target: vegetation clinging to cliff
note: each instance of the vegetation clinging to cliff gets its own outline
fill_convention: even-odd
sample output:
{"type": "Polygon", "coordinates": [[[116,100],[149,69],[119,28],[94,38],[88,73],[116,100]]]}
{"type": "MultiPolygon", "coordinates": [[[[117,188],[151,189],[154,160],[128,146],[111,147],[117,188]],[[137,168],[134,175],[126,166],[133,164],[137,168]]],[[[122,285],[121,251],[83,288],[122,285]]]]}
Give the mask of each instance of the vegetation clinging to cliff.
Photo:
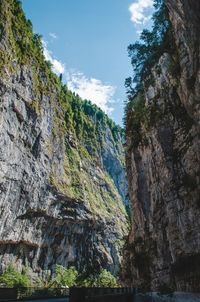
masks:
{"type": "Polygon", "coordinates": [[[102,269],[98,272],[94,274],[90,275],[86,274],[82,274],[77,271],[75,267],[66,268],[60,265],[56,265],[56,270],[54,278],[44,282],[37,277],[32,280],[32,276],[30,272],[28,274],[27,268],[23,266],[22,272],[19,272],[14,264],[8,266],[6,271],[0,275],[0,284],[6,287],[11,288],[27,288],[32,287],[41,286],[49,288],[56,288],[77,286],[92,287],[115,287],[119,286],[117,279],[108,271],[106,269],[102,269]]]}
{"type": "Polygon", "coordinates": [[[140,41],[128,46],[128,54],[131,59],[131,63],[133,68],[133,77],[130,77],[125,80],[125,85],[127,92],[127,101],[125,107],[125,111],[124,122],[127,134],[131,132],[132,142],[132,147],[137,147],[140,142],[147,143],[147,141],[142,132],[142,125],[147,127],[150,125],[152,116],[151,112],[148,112],[145,103],[144,93],[146,88],[152,83],[153,79],[151,75],[151,70],[155,65],[164,52],[173,53],[174,51],[173,34],[171,24],[169,18],[168,10],[163,0],[154,0],[155,11],[152,18],[153,22],[153,25],[151,30],[144,29],[140,37],[140,41]]]}
{"type": "MultiPolygon", "coordinates": [[[[4,49],[0,49],[0,67],[1,72],[7,71],[11,74],[17,72],[17,67],[20,63],[20,66],[31,66],[33,73],[35,99],[38,99],[38,94],[47,94],[51,91],[56,89],[59,96],[59,102],[61,103],[66,114],[65,122],[67,122],[68,129],[73,128],[78,138],[82,138],[82,135],[94,138],[94,123],[100,133],[103,124],[110,128],[113,138],[116,143],[119,138],[119,135],[123,135],[123,130],[117,125],[99,108],[87,100],[83,100],[77,95],[68,90],[67,85],[63,84],[58,76],[52,72],[50,62],[45,60],[43,51],[42,36],[33,32],[32,24],[30,20],[27,20],[24,14],[20,0],[11,0],[8,2],[1,1],[0,32],[0,41],[4,44],[9,44],[10,53],[5,53],[4,49]],[[11,60],[6,56],[16,58],[19,64],[10,64],[11,60]],[[94,121],[93,125],[87,117],[90,117],[94,121]]],[[[36,104],[37,100],[33,100],[32,106],[34,110],[40,108],[39,104],[36,104]]]]}
{"type": "Polygon", "coordinates": [[[108,139],[123,169],[124,161],[122,143],[123,132],[122,128],[117,125],[99,108],[87,100],[82,100],[79,96],[68,89],[67,85],[63,84],[60,77],[53,73],[50,62],[46,61],[44,56],[42,40],[41,36],[33,32],[31,21],[26,19],[22,7],[21,1],[17,0],[4,0],[0,2],[0,75],[3,75],[1,80],[8,80],[18,77],[20,85],[24,86],[24,80],[28,72],[30,79],[30,83],[29,96],[24,101],[27,107],[33,115],[40,117],[44,114],[43,109],[43,103],[44,97],[47,101],[51,113],[52,120],[49,127],[51,134],[45,142],[46,151],[50,160],[54,155],[54,146],[64,143],[65,153],[63,163],[63,172],[62,177],[56,174],[56,169],[52,160],[51,170],[48,176],[48,181],[50,185],[69,197],[78,200],[87,200],[94,214],[96,212],[110,216],[115,212],[119,212],[119,206],[124,214],[125,210],[111,176],[106,173],[102,161],[102,151],[108,139]],[[97,181],[93,179],[92,172],[92,168],[98,176],[97,181]],[[96,171],[95,167],[100,168],[100,173],[97,168],[96,171]]]}
{"type": "Polygon", "coordinates": [[[7,287],[8,288],[20,288],[30,287],[32,284],[30,279],[28,275],[27,274],[26,270],[24,267],[21,273],[17,271],[15,267],[13,265],[9,265],[6,271],[1,275],[0,276],[0,284],[7,287]]]}
{"type": "MultiPolygon", "coordinates": [[[[42,36],[33,32],[33,29],[31,21],[26,19],[22,8],[22,4],[20,0],[11,0],[6,3],[3,0],[0,4],[1,5],[0,28],[0,40],[3,44],[7,43],[9,46],[10,53],[5,53],[4,49],[0,49],[0,69],[2,73],[6,70],[12,74],[16,72],[19,64],[22,65],[31,66],[33,72],[34,84],[35,99],[37,99],[38,94],[47,94],[52,90],[56,89],[59,95],[59,100],[66,112],[66,118],[68,123],[68,127],[73,127],[78,137],[82,137],[82,134],[86,135],[86,132],[92,136],[94,131],[89,120],[86,120],[86,116],[93,118],[99,128],[103,123],[109,127],[112,133],[114,141],[118,141],[119,135],[123,135],[123,130],[117,125],[97,106],[86,100],[84,101],[77,95],[68,90],[67,85],[63,84],[58,76],[52,72],[50,62],[45,60],[43,49],[42,36]],[[11,60],[8,58],[11,56],[16,59],[18,64],[10,64],[11,60]]],[[[32,105],[34,109],[39,108],[34,100],[32,105]]]]}
{"type": "Polygon", "coordinates": [[[132,97],[141,87],[142,81],[147,77],[151,70],[151,69],[157,61],[160,56],[166,51],[170,51],[170,28],[171,30],[170,23],[167,8],[162,0],[154,0],[155,13],[154,13],[152,18],[153,22],[152,30],[144,29],[140,36],[140,41],[135,43],[128,46],[128,54],[131,59],[131,63],[133,68],[133,72],[134,74],[133,78],[130,77],[125,80],[125,87],[127,88],[127,92],[128,96],[132,97]]]}

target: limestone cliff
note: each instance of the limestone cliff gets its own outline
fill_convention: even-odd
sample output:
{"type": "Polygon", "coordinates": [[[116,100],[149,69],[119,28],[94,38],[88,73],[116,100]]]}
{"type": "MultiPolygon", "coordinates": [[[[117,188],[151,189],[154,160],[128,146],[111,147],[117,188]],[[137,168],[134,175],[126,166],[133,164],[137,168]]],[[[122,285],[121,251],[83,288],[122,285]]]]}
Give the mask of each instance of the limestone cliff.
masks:
{"type": "Polygon", "coordinates": [[[71,93],[56,75],[52,73],[49,62],[45,62],[40,36],[32,33],[32,23],[25,18],[20,1],[14,0],[0,0],[0,271],[4,270],[6,266],[12,262],[17,263],[20,271],[23,264],[32,267],[33,271],[44,277],[55,269],[56,263],[67,267],[74,264],[80,271],[94,271],[104,267],[115,273],[119,270],[120,252],[123,238],[127,233],[128,223],[124,204],[127,204],[126,197],[126,186],[123,147],[123,131],[110,120],[99,108],[71,93]]]}
{"type": "Polygon", "coordinates": [[[165,2],[168,8],[176,47],[173,53],[165,53],[160,57],[143,84],[144,88],[143,93],[139,92],[132,102],[140,104],[143,116],[140,121],[137,133],[134,128],[137,113],[133,106],[129,108],[127,115],[127,129],[126,133],[127,145],[126,161],[130,196],[132,207],[132,228],[128,238],[124,252],[123,278],[125,283],[149,289],[171,288],[178,290],[200,290],[200,170],[200,142],[199,138],[200,114],[200,40],[199,36],[200,28],[200,2],[195,0],[166,0],[165,2]]]}

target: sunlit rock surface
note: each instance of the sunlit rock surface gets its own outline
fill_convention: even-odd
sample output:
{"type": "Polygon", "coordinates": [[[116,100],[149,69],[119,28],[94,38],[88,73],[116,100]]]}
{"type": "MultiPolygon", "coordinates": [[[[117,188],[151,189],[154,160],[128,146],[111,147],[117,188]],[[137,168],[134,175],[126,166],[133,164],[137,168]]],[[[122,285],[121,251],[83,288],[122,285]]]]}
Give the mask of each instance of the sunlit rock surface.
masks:
{"type": "Polygon", "coordinates": [[[43,278],[54,270],[57,263],[67,267],[75,265],[80,272],[86,271],[93,272],[103,267],[115,273],[119,270],[123,240],[128,231],[127,215],[125,208],[127,204],[125,171],[123,147],[123,131],[118,127],[99,109],[88,102],[84,102],[60,83],[59,78],[54,76],[44,59],[38,37],[32,33],[31,24],[25,19],[19,3],[14,0],[0,0],[0,9],[1,30],[0,37],[0,193],[0,271],[4,270],[9,264],[15,263],[20,271],[23,265],[29,266],[43,278]]]}

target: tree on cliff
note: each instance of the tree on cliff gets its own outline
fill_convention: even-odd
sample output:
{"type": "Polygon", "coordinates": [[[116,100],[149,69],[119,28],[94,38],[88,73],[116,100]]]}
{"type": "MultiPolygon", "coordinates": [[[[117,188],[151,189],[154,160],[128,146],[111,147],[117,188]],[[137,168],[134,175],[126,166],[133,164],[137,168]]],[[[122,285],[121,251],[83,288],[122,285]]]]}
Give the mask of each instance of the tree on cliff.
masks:
{"type": "Polygon", "coordinates": [[[62,286],[66,287],[70,287],[75,286],[78,275],[77,269],[76,271],[75,267],[71,267],[67,269],[60,265],[57,265],[56,268],[56,275],[54,279],[50,282],[50,287],[62,287],[62,286]]]}
{"type": "Polygon", "coordinates": [[[128,54],[131,59],[131,63],[133,68],[133,72],[134,74],[133,78],[130,77],[125,80],[125,86],[129,97],[133,96],[135,92],[139,89],[142,81],[148,74],[150,70],[156,62],[157,59],[166,51],[170,51],[169,47],[170,31],[171,29],[170,24],[167,7],[165,5],[163,0],[155,0],[154,2],[155,12],[152,17],[153,23],[152,30],[144,29],[140,37],[140,41],[135,43],[128,46],[128,54]]]}

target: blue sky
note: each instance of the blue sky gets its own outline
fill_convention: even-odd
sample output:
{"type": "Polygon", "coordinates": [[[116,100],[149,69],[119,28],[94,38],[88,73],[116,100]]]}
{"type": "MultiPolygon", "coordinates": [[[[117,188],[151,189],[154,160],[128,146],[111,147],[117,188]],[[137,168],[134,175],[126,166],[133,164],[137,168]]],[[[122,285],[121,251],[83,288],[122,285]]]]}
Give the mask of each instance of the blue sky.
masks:
{"type": "Polygon", "coordinates": [[[118,124],[122,124],[123,111],[124,101],[126,98],[124,83],[125,78],[132,75],[131,65],[127,53],[127,48],[129,44],[139,39],[139,34],[142,29],[149,26],[149,17],[152,12],[153,0],[48,0],[22,0],[23,7],[27,17],[32,21],[34,32],[40,33],[43,37],[44,45],[44,50],[46,58],[52,62],[54,71],[58,74],[63,72],[63,81],[66,81],[69,88],[77,93],[83,98],[89,99],[100,107],[114,119],[118,124]]]}

